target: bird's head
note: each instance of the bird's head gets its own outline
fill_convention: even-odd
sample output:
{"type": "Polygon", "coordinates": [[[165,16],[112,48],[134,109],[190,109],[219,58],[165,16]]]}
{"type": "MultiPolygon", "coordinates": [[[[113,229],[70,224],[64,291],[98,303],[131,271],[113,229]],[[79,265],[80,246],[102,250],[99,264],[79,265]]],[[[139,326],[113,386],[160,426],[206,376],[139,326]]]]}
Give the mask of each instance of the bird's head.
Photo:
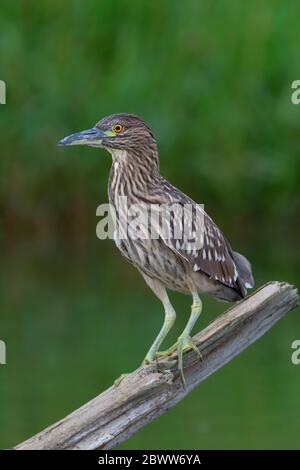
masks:
{"type": "Polygon", "coordinates": [[[58,142],[59,145],[83,145],[93,147],[104,148],[114,155],[115,151],[122,151],[137,153],[149,150],[156,149],[156,143],[151,130],[142,118],[132,114],[120,113],[105,117],[95,124],[92,128],[69,135],[58,142]]]}

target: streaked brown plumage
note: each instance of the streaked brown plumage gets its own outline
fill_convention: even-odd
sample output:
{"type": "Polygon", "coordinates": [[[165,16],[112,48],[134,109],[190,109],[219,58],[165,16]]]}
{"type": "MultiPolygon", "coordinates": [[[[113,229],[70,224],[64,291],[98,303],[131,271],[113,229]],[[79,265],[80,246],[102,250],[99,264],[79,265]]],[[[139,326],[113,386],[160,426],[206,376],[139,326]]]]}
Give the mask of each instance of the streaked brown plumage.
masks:
{"type": "Polygon", "coordinates": [[[109,200],[114,210],[115,221],[119,229],[115,241],[122,254],[138,268],[147,283],[163,303],[165,310],[165,321],[163,327],[144,360],[148,363],[159,357],[158,348],[175,321],[175,313],[166,292],[166,288],[185,293],[190,293],[193,297],[192,313],[186,328],[176,344],[169,352],[177,349],[179,360],[179,367],[184,382],[182,367],[182,356],[184,350],[192,348],[199,354],[190,337],[191,330],[201,311],[201,303],[198,293],[208,293],[224,301],[235,301],[245,297],[248,288],[254,287],[250,264],[243,256],[233,251],[219,229],[208,215],[187,196],[168,182],[159,172],[159,158],[155,139],[148,125],[138,116],[123,113],[105,117],[96,124],[94,128],[71,135],[60,141],[60,145],[88,145],[94,147],[103,147],[112,154],[112,165],[109,179],[108,192],[109,200]],[[120,198],[126,198],[129,207],[133,204],[138,204],[149,212],[152,205],[163,204],[170,208],[173,204],[177,208],[169,224],[169,236],[166,240],[161,234],[159,225],[153,227],[157,237],[142,239],[131,229],[125,238],[121,236],[127,228],[127,216],[119,203],[120,198]],[[193,240],[173,236],[177,228],[182,229],[187,224],[197,231],[193,240]],[[179,209],[191,206],[193,213],[181,216],[179,209]],[[201,226],[196,226],[196,213],[200,216],[202,221],[201,226]],[[194,242],[199,242],[196,248],[194,242]]]}

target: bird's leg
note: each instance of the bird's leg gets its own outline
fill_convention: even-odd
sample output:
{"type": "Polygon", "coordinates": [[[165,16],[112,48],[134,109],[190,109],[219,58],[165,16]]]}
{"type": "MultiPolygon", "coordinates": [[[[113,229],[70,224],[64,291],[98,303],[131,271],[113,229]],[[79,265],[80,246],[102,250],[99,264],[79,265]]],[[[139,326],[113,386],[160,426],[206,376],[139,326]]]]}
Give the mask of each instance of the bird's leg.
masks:
{"type": "Polygon", "coordinates": [[[161,344],[173,325],[176,318],[176,314],[168,298],[167,293],[163,300],[163,304],[165,309],[165,317],[163,325],[158,335],[149,350],[142,364],[148,364],[155,360],[157,352],[161,344]]]}
{"type": "Polygon", "coordinates": [[[148,364],[155,360],[158,349],[174,323],[176,318],[176,314],[171,304],[164,285],[157,279],[152,278],[141,272],[142,275],[147,284],[156,295],[160,299],[163,304],[165,312],[165,317],[163,325],[159,333],[151,347],[148,352],[142,364],[143,365],[148,364]]]}
{"type": "MultiPolygon", "coordinates": [[[[165,317],[163,325],[157,337],[148,352],[142,364],[142,365],[146,365],[154,361],[159,347],[173,325],[175,321],[176,317],[176,313],[171,304],[164,286],[159,280],[151,278],[145,274],[141,272],[141,273],[145,280],[148,285],[156,295],[160,299],[163,304],[165,312],[165,317]]],[[[123,374],[115,381],[115,385],[119,385],[121,382],[128,374],[123,374]]]]}
{"type": "Polygon", "coordinates": [[[191,314],[188,322],[185,328],[182,333],[179,337],[177,343],[178,364],[178,368],[180,373],[183,384],[186,385],[183,369],[183,352],[190,349],[194,350],[200,360],[202,360],[202,356],[201,353],[191,337],[191,332],[193,328],[195,323],[199,317],[201,313],[202,309],[202,303],[197,293],[195,291],[193,294],[193,301],[191,314]]]}
{"type": "MultiPolygon", "coordinates": [[[[163,325],[158,335],[147,353],[145,358],[142,363],[142,365],[148,365],[156,359],[156,355],[159,348],[161,344],[173,325],[175,321],[176,317],[176,313],[171,304],[168,297],[165,291],[165,296],[163,300],[163,304],[165,309],[165,317],[163,325]]],[[[124,378],[130,374],[123,374],[115,380],[114,385],[118,386],[124,378]]]]}
{"type": "Polygon", "coordinates": [[[202,359],[202,356],[198,348],[194,342],[191,337],[191,332],[202,310],[202,304],[201,300],[198,295],[197,292],[193,292],[193,303],[191,309],[191,314],[188,322],[185,328],[175,344],[170,348],[166,351],[157,353],[155,358],[160,358],[169,355],[177,350],[178,358],[178,368],[181,375],[182,381],[185,386],[185,380],[183,370],[183,352],[190,349],[193,349],[197,355],[199,359],[202,359]]]}
{"type": "MultiPolygon", "coordinates": [[[[145,358],[142,363],[142,365],[148,365],[156,359],[156,355],[159,347],[166,336],[170,330],[174,323],[176,318],[176,314],[170,302],[166,292],[165,291],[165,295],[162,301],[165,309],[165,317],[163,325],[158,335],[147,353],[145,358]]],[[[118,386],[121,382],[128,374],[125,373],[115,380],[115,385],[118,386]]]]}

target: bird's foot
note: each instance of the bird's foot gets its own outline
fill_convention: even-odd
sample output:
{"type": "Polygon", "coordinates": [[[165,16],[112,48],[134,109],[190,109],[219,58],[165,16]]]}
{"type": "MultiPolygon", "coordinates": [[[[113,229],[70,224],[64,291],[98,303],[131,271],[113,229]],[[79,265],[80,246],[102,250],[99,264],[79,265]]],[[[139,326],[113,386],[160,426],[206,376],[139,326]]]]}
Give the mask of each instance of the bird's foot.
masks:
{"type": "Polygon", "coordinates": [[[170,370],[171,367],[175,366],[176,362],[176,360],[173,361],[168,358],[168,360],[166,361],[159,361],[159,363],[157,362],[156,353],[155,356],[153,359],[146,356],[142,364],[143,367],[146,366],[152,365],[158,372],[163,372],[167,370],[170,370]]]}
{"type": "MultiPolygon", "coordinates": [[[[153,364],[155,364],[156,358],[156,354],[151,351],[147,353],[147,354],[141,365],[142,367],[147,366],[153,364]]],[[[128,373],[123,373],[114,381],[114,385],[117,386],[129,375],[131,375],[128,373]]]]}
{"type": "MultiPolygon", "coordinates": [[[[147,366],[154,363],[155,359],[149,352],[141,364],[141,367],[147,366]]],[[[117,386],[127,377],[131,374],[129,373],[123,373],[114,381],[114,385],[117,386]]]]}
{"type": "Polygon", "coordinates": [[[191,349],[195,352],[199,360],[203,361],[203,357],[197,346],[193,340],[187,333],[183,333],[183,334],[179,336],[177,343],[178,366],[179,374],[180,372],[182,382],[185,387],[186,383],[184,375],[183,366],[183,353],[191,349]]]}
{"type": "Polygon", "coordinates": [[[191,349],[195,352],[199,360],[204,360],[201,353],[193,340],[187,333],[183,333],[183,334],[179,336],[178,341],[172,346],[168,350],[164,351],[157,352],[155,356],[157,360],[164,358],[168,358],[173,352],[177,351],[178,359],[178,369],[180,373],[183,385],[186,385],[183,369],[183,353],[191,349]]]}
{"type": "Polygon", "coordinates": [[[149,365],[155,361],[155,355],[156,354],[148,353],[144,359],[141,365],[141,366],[145,366],[149,365]]]}
{"type": "Polygon", "coordinates": [[[175,344],[171,346],[168,350],[161,351],[157,351],[155,355],[155,359],[158,360],[164,358],[168,359],[168,356],[171,356],[172,353],[176,351],[177,347],[177,341],[175,344]]]}
{"type": "Polygon", "coordinates": [[[186,386],[183,368],[183,356],[184,352],[192,349],[197,356],[198,360],[203,360],[203,357],[197,346],[194,341],[188,333],[184,332],[178,338],[177,342],[166,351],[159,351],[155,352],[150,351],[147,355],[142,364],[142,366],[148,365],[158,360],[165,359],[169,360],[169,356],[176,351],[178,358],[178,368],[181,378],[183,385],[186,386]]]}

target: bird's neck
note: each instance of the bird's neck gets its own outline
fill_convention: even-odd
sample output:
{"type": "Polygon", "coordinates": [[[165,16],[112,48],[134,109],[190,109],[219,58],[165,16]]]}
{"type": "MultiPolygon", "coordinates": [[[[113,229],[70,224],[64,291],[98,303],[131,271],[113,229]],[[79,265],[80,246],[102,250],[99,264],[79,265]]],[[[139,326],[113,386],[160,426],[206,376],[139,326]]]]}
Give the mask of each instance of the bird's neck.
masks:
{"type": "Polygon", "coordinates": [[[112,156],[112,164],[109,181],[108,191],[110,202],[114,204],[115,198],[121,196],[136,197],[146,195],[153,186],[158,183],[160,179],[159,168],[159,159],[157,149],[153,148],[154,149],[149,149],[147,153],[142,153],[124,150],[111,150],[110,152],[112,156]]]}

